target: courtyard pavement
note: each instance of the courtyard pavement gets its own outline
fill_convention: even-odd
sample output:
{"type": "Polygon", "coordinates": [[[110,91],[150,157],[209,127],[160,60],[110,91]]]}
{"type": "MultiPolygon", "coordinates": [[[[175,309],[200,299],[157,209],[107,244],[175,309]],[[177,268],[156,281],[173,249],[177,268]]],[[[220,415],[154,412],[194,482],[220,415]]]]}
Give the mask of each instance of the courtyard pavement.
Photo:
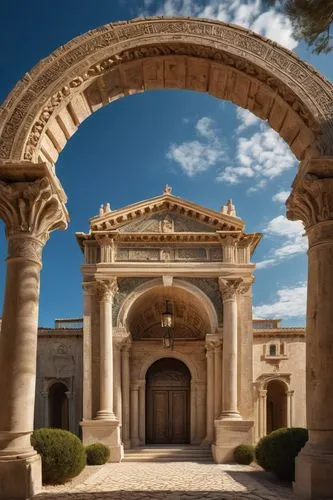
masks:
{"type": "Polygon", "coordinates": [[[39,500],[166,500],[291,500],[295,498],[290,487],[281,485],[268,474],[250,466],[232,465],[201,464],[190,462],[169,462],[165,463],[125,463],[107,464],[101,467],[88,468],[74,481],[61,486],[48,486],[34,499],[39,500]]]}

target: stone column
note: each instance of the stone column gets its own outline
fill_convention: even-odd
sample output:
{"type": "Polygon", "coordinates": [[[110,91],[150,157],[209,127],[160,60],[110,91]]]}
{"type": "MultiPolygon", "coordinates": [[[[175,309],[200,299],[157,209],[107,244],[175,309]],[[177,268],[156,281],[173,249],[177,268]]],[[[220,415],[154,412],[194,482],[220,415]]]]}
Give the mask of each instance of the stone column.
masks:
{"type": "Polygon", "coordinates": [[[267,390],[263,389],[258,390],[259,411],[259,439],[267,434],[267,390]]]}
{"type": "Polygon", "coordinates": [[[191,424],[190,443],[192,444],[196,444],[200,441],[197,440],[197,410],[198,406],[197,401],[197,382],[193,380],[191,380],[190,390],[191,398],[190,405],[191,413],[190,411],[191,421],[190,419],[191,424]]]}
{"type": "Polygon", "coordinates": [[[139,393],[139,438],[140,444],[142,447],[145,443],[145,380],[141,381],[140,380],[139,393]]]}
{"type": "Polygon", "coordinates": [[[100,347],[99,360],[100,364],[99,397],[99,410],[97,411],[96,418],[91,420],[83,420],[81,424],[83,436],[83,443],[88,444],[96,442],[101,442],[110,448],[110,462],[119,462],[123,457],[123,446],[121,442],[120,429],[119,421],[114,412],[114,377],[113,354],[112,315],[112,308],[113,298],[117,290],[117,282],[115,277],[111,278],[101,279],[96,282],[96,291],[99,302],[100,316],[100,347]]]}
{"type": "Polygon", "coordinates": [[[221,342],[216,342],[214,346],[214,418],[216,418],[220,415],[221,411],[221,406],[222,386],[221,382],[222,376],[222,365],[221,360],[222,362],[221,356],[222,358],[221,342]]]}
{"type": "Polygon", "coordinates": [[[116,416],[122,426],[122,402],[121,379],[121,345],[117,342],[114,346],[114,404],[115,412],[116,416]]]}
{"type": "Polygon", "coordinates": [[[77,432],[76,426],[75,415],[75,395],[76,394],[71,391],[67,391],[65,394],[67,398],[68,402],[68,427],[70,432],[75,433],[77,432]]]}
{"type": "Polygon", "coordinates": [[[130,448],[131,444],[130,439],[130,366],[129,362],[130,350],[130,344],[128,341],[123,348],[122,353],[122,417],[122,437],[125,448],[130,448]]]}
{"type": "Polygon", "coordinates": [[[139,386],[135,383],[131,388],[131,442],[133,448],[139,446],[139,390],[139,386]]]}
{"type": "Polygon", "coordinates": [[[43,403],[43,426],[45,427],[49,427],[49,392],[47,391],[43,392],[42,391],[41,395],[43,403]]]}
{"type": "Polygon", "coordinates": [[[293,184],[293,191],[286,202],[288,219],[303,221],[309,241],[308,260],[308,279],[306,341],[306,384],[307,426],[309,430],[309,440],[296,458],[294,491],[301,497],[307,499],[332,498],[333,486],[333,404],[332,391],[333,369],[332,329],[333,321],[333,196],[333,157],[327,158],[312,159],[307,162],[302,162],[298,173],[293,184]]]}
{"type": "Polygon", "coordinates": [[[293,399],[294,391],[290,391],[290,390],[286,392],[286,400],[287,406],[286,410],[287,416],[287,427],[293,427],[293,399]]]}
{"type": "Polygon", "coordinates": [[[238,409],[238,359],[237,340],[238,336],[237,325],[237,294],[242,283],[241,279],[224,280],[220,278],[219,281],[223,302],[223,354],[222,411],[221,418],[228,420],[237,420],[241,419],[238,409]]]}
{"type": "Polygon", "coordinates": [[[91,327],[92,315],[92,302],[96,292],[96,282],[83,282],[84,298],[83,325],[83,419],[92,419],[92,331],[91,327]]]}
{"type": "Polygon", "coordinates": [[[25,499],[37,493],[41,487],[41,465],[40,458],[30,444],[30,436],[33,429],[35,392],[38,317],[40,274],[42,263],[42,250],[52,229],[67,227],[67,213],[63,204],[58,195],[54,193],[49,178],[45,177],[31,182],[16,182],[10,183],[0,182],[0,217],[5,221],[8,244],[7,272],[0,341],[0,400],[2,404],[0,414],[0,498],[25,499]]]}
{"type": "Polygon", "coordinates": [[[117,420],[114,411],[114,402],[113,393],[114,389],[113,360],[113,348],[112,325],[112,307],[113,297],[117,290],[117,284],[116,279],[112,279],[97,282],[100,307],[100,394],[99,409],[96,418],[102,420],[117,420]]]}
{"type": "Polygon", "coordinates": [[[206,346],[207,370],[207,376],[206,399],[206,436],[205,440],[209,443],[213,441],[214,425],[214,358],[213,345],[209,342],[206,346]]]}

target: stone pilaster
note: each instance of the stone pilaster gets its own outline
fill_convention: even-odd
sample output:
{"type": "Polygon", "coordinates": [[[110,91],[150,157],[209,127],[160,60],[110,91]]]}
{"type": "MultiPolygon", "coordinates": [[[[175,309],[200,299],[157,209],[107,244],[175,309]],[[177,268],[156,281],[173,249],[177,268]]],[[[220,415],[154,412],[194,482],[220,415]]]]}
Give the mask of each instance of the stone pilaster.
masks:
{"type": "Polygon", "coordinates": [[[206,345],[207,372],[206,400],[206,436],[205,440],[207,443],[211,443],[213,439],[214,425],[214,356],[213,345],[209,341],[206,345]]]}
{"type": "Polygon", "coordinates": [[[333,406],[332,391],[333,369],[332,333],[333,315],[333,206],[333,157],[310,160],[302,163],[298,174],[293,184],[292,192],[287,202],[287,217],[292,220],[302,220],[309,240],[308,261],[308,274],[306,356],[307,425],[309,430],[309,440],[296,459],[296,469],[294,489],[297,494],[305,499],[331,498],[333,489],[333,406]]]}
{"type": "MultiPolygon", "coordinates": [[[[0,338],[0,364],[1,368],[0,387],[0,401],[4,402],[0,414],[0,498],[27,498],[38,492],[41,487],[41,469],[40,458],[30,444],[30,436],[33,429],[36,373],[36,364],[40,271],[42,266],[42,250],[52,230],[67,227],[68,214],[61,199],[47,176],[30,181],[20,182],[0,182],[0,217],[5,221],[8,244],[7,270],[2,322],[2,330],[0,338]]],[[[10,177],[7,171],[6,178],[10,177]]]]}
{"type": "Polygon", "coordinates": [[[140,443],[139,438],[139,384],[132,384],[131,389],[131,441],[132,447],[138,447],[140,443]]]}
{"type": "Polygon", "coordinates": [[[130,437],[130,351],[131,345],[129,341],[127,341],[124,346],[122,350],[122,437],[125,448],[130,448],[131,444],[130,437]]]}
{"type": "Polygon", "coordinates": [[[96,282],[92,281],[93,282],[83,282],[84,298],[83,325],[83,419],[92,419],[92,305],[96,290],[96,282]]]}

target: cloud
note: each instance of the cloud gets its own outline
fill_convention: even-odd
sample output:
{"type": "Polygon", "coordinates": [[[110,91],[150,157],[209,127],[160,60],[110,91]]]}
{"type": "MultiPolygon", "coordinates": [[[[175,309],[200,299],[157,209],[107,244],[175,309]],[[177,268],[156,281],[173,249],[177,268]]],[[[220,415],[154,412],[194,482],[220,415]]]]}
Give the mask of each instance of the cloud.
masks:
{"type": "Polygon", "coordinates": [[[281,191],[277,193],[272,197],[272,201],[275,201],[280,203],[284,203],[287,199],[289,197],[290,193],[289,191],[281,191]]]}
{"type": "Polygon", "coordinates": [[[242,123],[237,127],[236,132],[238,133],[242,132],[242,131],[251,126],[259,124],[260,120],[258,117],[246,109],[244,109],[239,107],[236,109],[236,113],[237,119],[242,123]]]}
{"type": "Polygon", "coordinates": [[[227,149],[217,135],[216,124],[210,117],[201,117],[195,125],[195,129],[199,139],[191,141],[185,141],[179,144],[171,144],[166,155],[169,160],[174,161],[179,164],[183,171],[190,177],[205,171],[218,164],[219,161],[228,161],[227,149]]]}
{"type": "Polygon", "coordinates": [[[236,150],[236,158],[237,162],[236,166],[229,165],[219,174],[219,180],[234,184],[241,182],[246,178],[257,178],[256,186],[250,190],[255,191],[265,186],[268,180],[276,177],[295,166],[295,159],[288,146],[275,131],[269,128],[265,124],[261,124],[259,130],[254,133],[249,137],[241,137],[237,139],[236,150]]]}
{"type": "Polygon", "coordinates": [[[268,303],[253,307],[253,315],[255,319],[274,318],[300,318],[305,316],[306,312],[306,305],[307,283],[301,283],[293,287],[284,287],[277,291],[277,297],[275,302],[268,303]]]}
{"type": "Polygon", "coordinates": [[[308,243],[307,239],[304,235],[304,227],[300,221],[289,221],[284,215],[280,215],[269,221],[263,232],[271,239],[279,241],[279,246],[273,249],[266,259],[257,263],[256,264],[258,270],[263,269],[273,265],[278,265],[281,261],[299,254],[305,253],[308,247],[308,243]]]}
{"type": "Polygon", "coordinates": [[[273,40],[290,49],[294,49],[297,45],[297,41],[292,36],[292,26],[290,20],[276,9],[272,8],[264,12],[264,4],[262,0],[249,0],[246,2],[243,0],[207,0],[203,1],[195,0],[165,0],[161,6],[159,0],[144,0],[143,7],[137,9],[138,15],[145,16],[157,15],[158,16],[187,16],[207,18],[240,25],[250,29],[273,40]]]}

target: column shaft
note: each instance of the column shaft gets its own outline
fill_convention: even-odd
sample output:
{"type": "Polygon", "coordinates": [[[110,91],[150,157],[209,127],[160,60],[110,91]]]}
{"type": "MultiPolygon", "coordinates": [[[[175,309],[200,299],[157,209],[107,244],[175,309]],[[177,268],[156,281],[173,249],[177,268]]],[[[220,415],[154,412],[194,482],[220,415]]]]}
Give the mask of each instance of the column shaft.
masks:
{"type": "Polygon", "coordinates": [[[207,401],[206,414],[206,439],[209,443],[213,440],[214,428],[214,357],[212,348],[208,345],[206,354],[207,362],[207,376],[206,397],[207,401]]]}
{"type": "Polygon", "coordinates": [[[116,418],[113,411],[113,350],[112,327],[112,300],[109,294],[105,293],[100,301],[100,408],[96,415],[98,419],[114,420],[116,418]]]}
{"type": "Polygon", "coordinates": [[[122,352],[122,438],[125,446],[130,447],[130,378],[129,355],[129,351],[127,345],[122,352]]]}
{"type": "Polygon", "coordinates": [[[131,390],[131,442],[133,447],[135,447],[139,445],[139,425],[138,427],[139,421],[139,388],[137,387],[132,387],[131,390]]]}
{"type": "Polygon", "coordinates": [[[121,355],[120,346],[116,345],[118,346],[114,346],[114,402],[115,414],[121,425],[122,423],[122,402],[121,379],[121,355]]]}
{"type": "Polygon", "coordinates": [[[141,383],[139,390],[139,433],[140,445],[144,445],[145,443],[145,381],[141,383]]]}
{"type": "Polygon", "coordinates": [[[222,367],[222,360],[221,345],[217,344],[214,348],[214,417],[216,418],[220,415],[221,411],[221,403],[222,387],[221,383],[222,367]]]}
{"type": "Polygon", "coordinates": [[[40,276],[41,263],[33,258],[32,248],[36,246],[41,252],[42,244],[33,238],[26,237],[9,241],[9,246],[19,246],[21,250],[31,254],[30,258],[9,256],[7,260],[7,271],[2,323],[2,329],[0,337],[0,364],[1,368],[0,387],[0,399],[3,403],[0,413],[0,459],[14,457],[28,457],[36,454],[30,443],[30,435],[33,430],[36,370],[38,315],[40,276]]]}
{"type": "Polygon", "coordinates": [[[237,385],[238,381],[238,370],[237,347],[237,307],[236,294],[224,298],[223,303],[224,324],[223,329],[223,378],[222,409],[222,419],[241,419],[240,415],[238,411],[238,403],[237,399],[238,393],[238,389],[237,385]]]}

